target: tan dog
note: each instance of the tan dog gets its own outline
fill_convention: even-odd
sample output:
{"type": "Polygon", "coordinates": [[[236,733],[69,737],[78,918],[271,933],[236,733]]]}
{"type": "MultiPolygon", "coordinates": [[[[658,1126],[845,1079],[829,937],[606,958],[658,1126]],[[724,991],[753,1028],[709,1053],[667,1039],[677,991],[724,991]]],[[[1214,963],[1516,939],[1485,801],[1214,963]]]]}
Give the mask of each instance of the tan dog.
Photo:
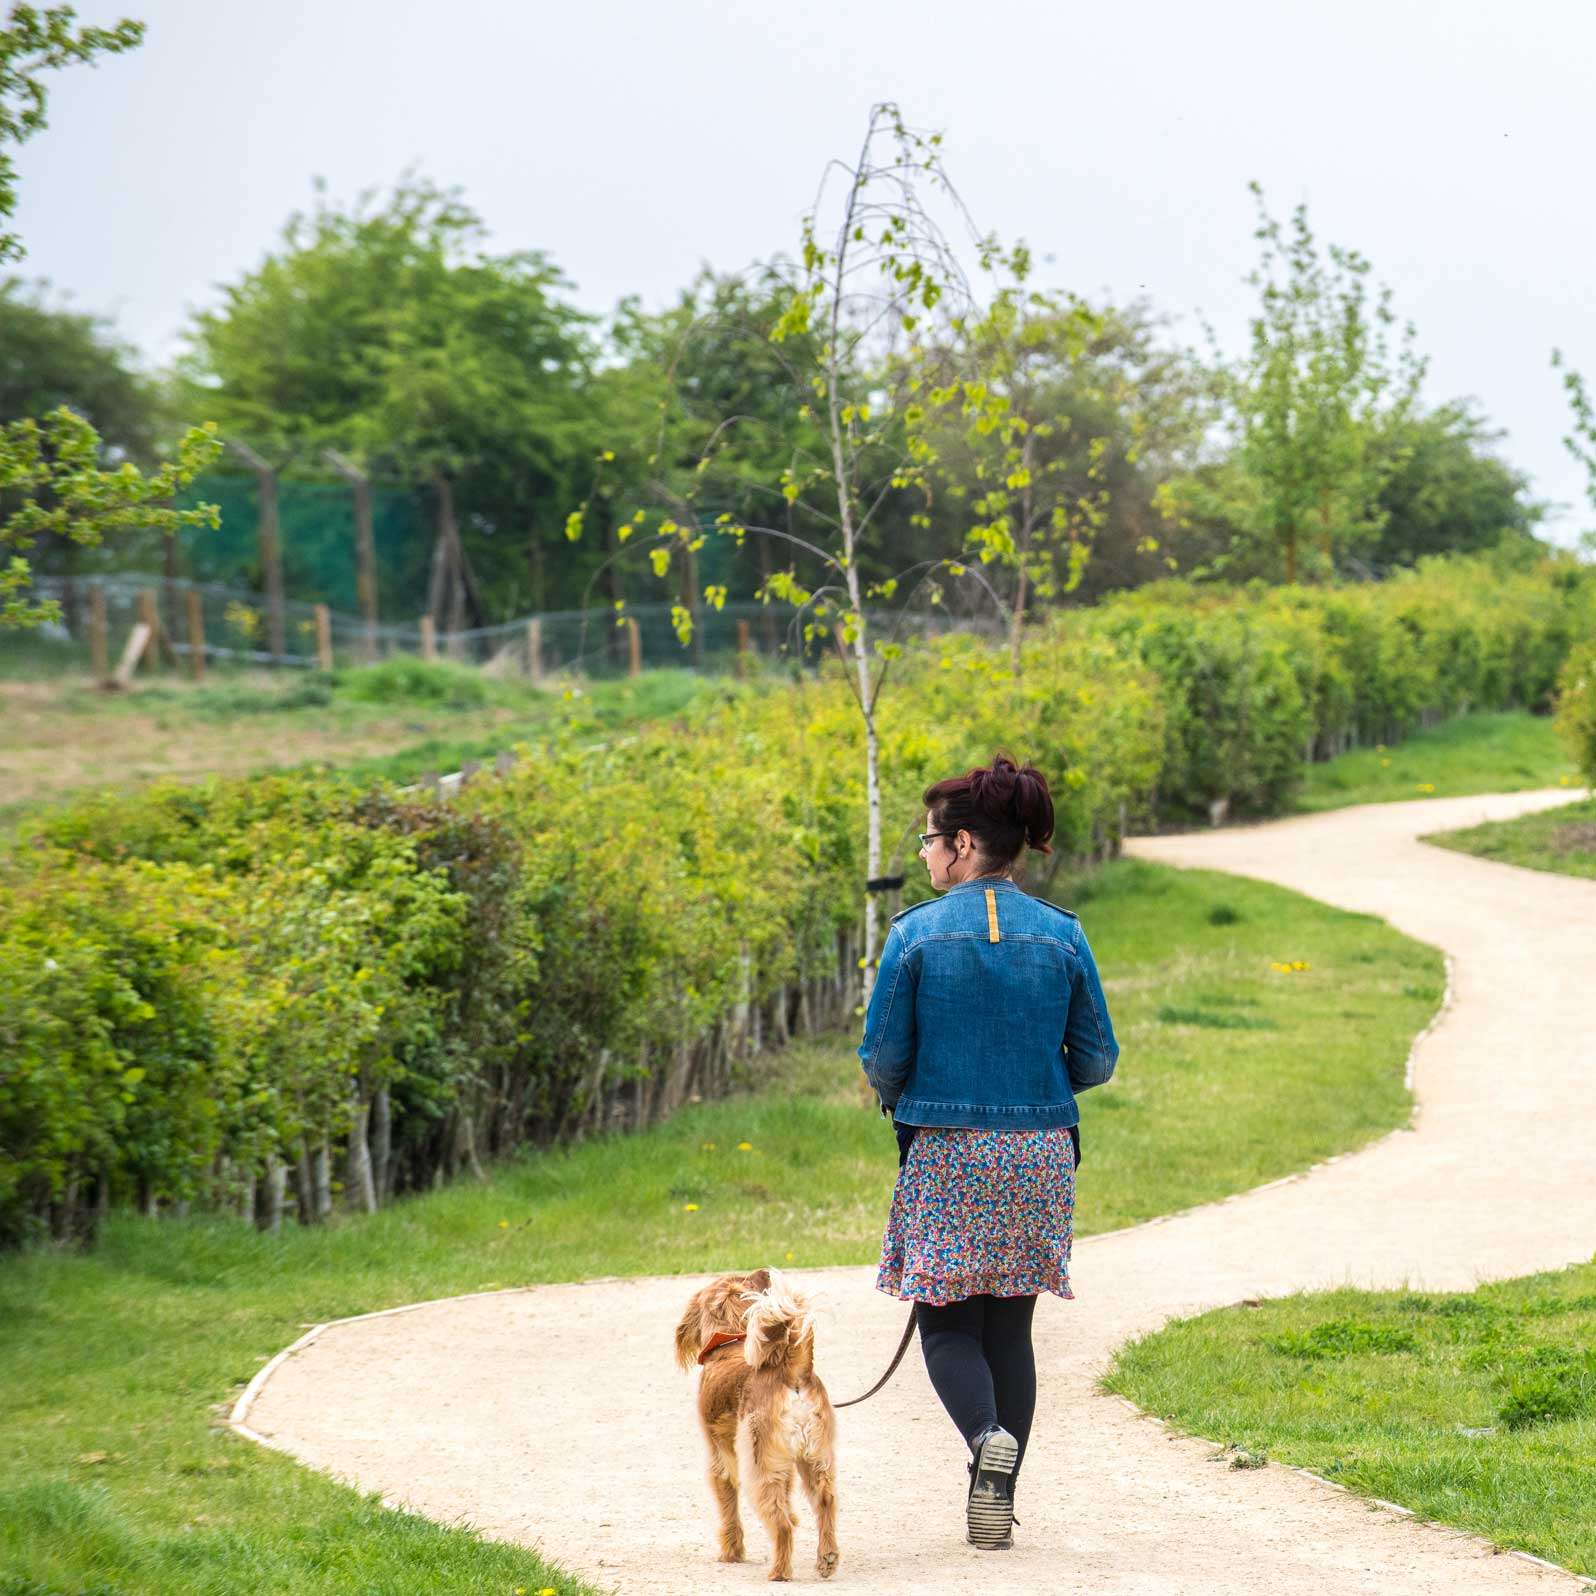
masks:
{"type": "Polygon", "coordinates": [[[739,1443],[746,1460],[754,1504],[773,1541],[772,1581],[791,1580],[795,1515],[791,1501],[795,1469],[816,1515],[818,1532],[816,1572],[829,1579],[840,1562],[835,1530],[834,1414],[824,1387],[813,1371],[813,1314],[776,1271],[721,1275],[694,1295],[675,1334],[675,1351],[683,1369],[702,1364],[698,1412],[710,1449],[708,1475],[719,1513],[719,1560],[739,1563],[746,1555],[739,1511],[739,1443]]]}

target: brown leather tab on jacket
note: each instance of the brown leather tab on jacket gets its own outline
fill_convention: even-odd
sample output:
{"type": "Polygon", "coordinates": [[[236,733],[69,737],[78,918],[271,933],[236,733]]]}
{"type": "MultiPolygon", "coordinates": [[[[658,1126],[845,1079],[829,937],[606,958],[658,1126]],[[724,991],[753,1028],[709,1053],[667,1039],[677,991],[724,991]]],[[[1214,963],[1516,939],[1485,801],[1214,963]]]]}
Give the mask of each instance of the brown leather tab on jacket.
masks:
{"type": "Polygon", "coordinates": [[[989,943],[998,943],[1000,939],[995,889],[987,888],[984,893],[986,902],[988,921],[989,943]]]}

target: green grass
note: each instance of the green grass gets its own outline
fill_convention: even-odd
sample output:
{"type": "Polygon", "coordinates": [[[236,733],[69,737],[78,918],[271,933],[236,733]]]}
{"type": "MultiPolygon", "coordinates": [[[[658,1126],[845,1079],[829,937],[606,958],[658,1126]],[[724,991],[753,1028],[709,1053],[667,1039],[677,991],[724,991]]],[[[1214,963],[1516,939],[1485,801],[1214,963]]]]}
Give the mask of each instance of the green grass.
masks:
{"type": "Polygon", "coordinates": [[[1336,1291],[1233,1307],[1178,1322],[1121,1350],[1105,1384],[1182,1429],[1244,1454],[1307,1468],[1363,1494],[1399,1503],[1424,1519],[1444,1522],[1596,1576],[1596,1267],[1592,1264],[1452,1295],[1336,1291]]]}
{"type": "Polygon", "coordinates": [[[1575,783],[1575,765],[1554,732],[1550,719],[1521,712],[1466,714],[1392,746],[1355,750],[1329,761],[1305,767],[1303,786],[1292,804],[1295,812],[1316,812],[1366,803],[1532,789],[1575,783]]]}
{"type": "Polygon", "coordinates": [[[1522,867],[1596,879],[1596,798],[1587,798],[1571,804],[1505,821],[1483,823],[1472,827],[1427,835],[1423,840],[1439,846],[1522,867]]]}
{"type": "Polygon", "coordinates": [[[79,791],[110,786],[127,793],[163,776],[193,781],[212,773],[239,775],[286,769],[338,768],[362,780],[391,779],[403,782],[458,769],[468,758],[486,762],[521,743],[600,740],[640,723],[673,716],[716,695],[746,689],[680,669],[649,671],[637,678],[554,684],[540,690],[521,680],[497,680],[467,666],[399,659],[332,673],[214,670],[202,685],[173,674],[139,682],[127,694],[105,694],[80,676],[48,681],[0,681],[0,829],[59,806],[79,791]]]}
{"type": "MultiPolygon", "coordinates": [[[[804,1042],[760,1066],[773,1073],[730,1100],[692,1106],[649,1133],[528,1154],[493,1170],[490,1179],[403,1201],[378,1215],[264,1237],[232,1221],[115,1219],[92,1255],[34,1252],[0,1261],[0,1566],[50,1592],[111,1596],[216,1596],[237,1591],[463,1593],[581,1589],[527,1553],[402,1515],[216,1428],[243,1383],[307,1323],[455,1293],[608,1274],[695,1272],[774,1261],[794,1267],[874,1261],[896,1166],[890,1129],[863,1104],[851,1037],[804,1042]]],[[[1441,959],[1369,917],[1344,914],[1261,883],[1125,860],[1053,894],[1082,909],[1124,1049],[1119,1078],[1087,1096],[1078,1230],[1101,1231],[1243,1189],[1379,1135],[1407,1117],[1402,1071],[1410,1038],[1432,1015],[1443,989],[1441,959]]]]}

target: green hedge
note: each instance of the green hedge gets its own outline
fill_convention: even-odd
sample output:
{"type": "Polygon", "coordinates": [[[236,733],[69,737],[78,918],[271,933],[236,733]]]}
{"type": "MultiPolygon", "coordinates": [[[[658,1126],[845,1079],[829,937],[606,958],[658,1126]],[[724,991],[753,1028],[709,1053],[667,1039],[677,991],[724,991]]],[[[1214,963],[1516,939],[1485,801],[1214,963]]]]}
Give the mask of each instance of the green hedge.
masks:
{"type": "MultiPolygon", "coordinates": [[[[268,1225],[290,1210],[308,1222],[341,1202],[369,1207],[524,1143],[649,1123],[691,1095],[725,1090],[739,1061],[763,1042],[854,1017],[865,805],[861,726],[841,674],[789,686],[728,685],[677,719],[599,749],[532,749],[507,775],[479,778],[452,801],[313,775],[236,780],[91,799],[29,829],[0,864],[0,1241],[87,1234],[109,1204],[226,1206],[268,1225]]],[[[881,723],[886,844],[920,893],[913,843],[924,786],[1004,749],[1034,759],[1055,782],[1058,861],[1093,858],[1156,817],[1279,807],[1307,758],[1402,732],[1465,708],[1546,705],[1573,639],[1594,630],[1591,575],[1569,562],[1507,571],[1479,562],[1434,562],[1378,588],[1220,593],[1164,584],[1090,611],[1056,613],[1028,637],[1018,678],[988,643],[945,637],[894,665],[881,723]]]]}
{"type": "Polygon", "coordinates": [[[1336,589],[1250,587],[1224,590],[1164,582],[1118,598],[1084,615],[1054,619],[1054,629],[1103,636],[1158,673],[1165,705],[1167,739],[1158,790],[1159,810],[1169,818],[1277,811],[1297,782],[1303,762],[1329,758],[1357,746],[1397,742],[1412,732],[1469,710],[1548,709],[1556,697],[1559,673],[1575,641],[1596,634],[1596,571],[1564,556],[1527,563],[1503,555],[1464,560],[1433,558],[1380,584],[1336,589]]]}

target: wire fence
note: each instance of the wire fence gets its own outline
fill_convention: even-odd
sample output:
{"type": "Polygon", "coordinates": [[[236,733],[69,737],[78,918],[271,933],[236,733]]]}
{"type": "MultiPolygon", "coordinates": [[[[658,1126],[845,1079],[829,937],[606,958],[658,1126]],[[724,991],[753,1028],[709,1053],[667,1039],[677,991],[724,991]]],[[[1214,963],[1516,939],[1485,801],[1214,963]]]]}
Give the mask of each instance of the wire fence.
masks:
{"type": "MultiPolygon", "coordinates": [[[[77,579],[40,576],[28,596],[57,602],[62,618],[41,633],[84,669],[102,673],[121,655],[141,621],[152,628],[146,659],[194,667],[194,661],[306,668],[338,668],[402,657],[456,661],[505,676],[579,675],[601,679],[666,666],[724,673],[747,668],[750,656],[812,665],[833,649],[828,623],[815,623],[812,613],[777,604],[737,603],[702,607],[686,645],[677,634],[672,605],[629,605],[619,616],[612,608],[545,612],[498,624],[456,631],[439,630],[425,616],[412,623],[376,623],[320,605],[284,599],[278,625],[261,595],[242,588],[133,573],[77,579]],[[815,625],[818,635],[805,637],[806,622],[815,625]]],[[[997,632],[996,621],[930,612],[865,612],[876,639],[908,641],[958,631],[997,632]]]]}

